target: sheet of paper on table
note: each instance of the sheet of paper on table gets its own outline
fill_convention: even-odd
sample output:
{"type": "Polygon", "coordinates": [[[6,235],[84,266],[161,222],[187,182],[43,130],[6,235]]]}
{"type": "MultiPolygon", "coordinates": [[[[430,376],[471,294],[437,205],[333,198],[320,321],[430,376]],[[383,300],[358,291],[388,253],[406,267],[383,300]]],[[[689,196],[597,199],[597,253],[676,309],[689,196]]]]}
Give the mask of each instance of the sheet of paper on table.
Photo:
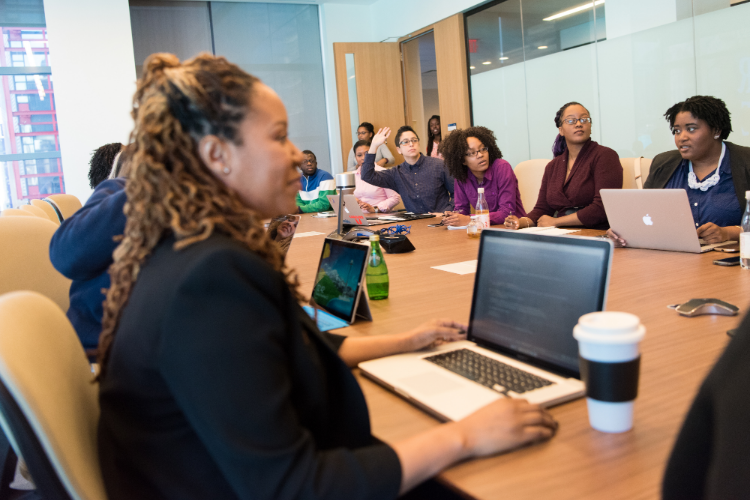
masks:
{"type": "Polygon", "coordinates": [[[310,231],[308,232],[298,233],[294,234],[293,238],[312,237],[310,236],[324,235],[325,233],[318,232],[314,231],[310,231]]]}
{"type": "Polygon", "coordinates": [[[461,275],[476,273],[477,265],[478,260],[471,260],[462,262],[438,266],[433,266],[432,269],[436,269],[461,275]]]}
{"type": "Polygon", "coordinates": [[[447,226],[448,230],[464,230],[469,226],[463,225],[465,226],[447,226]]]}
{"type": "MultiPolygon", "coordinates": [[[[320,309],[317,309],[317,325],[320,331],[323,332],[349,326],[347,322],[320,309]]],[[[310,317],[315,320],[315,309],[310,306],[303,306],[303,308],[310,317]]]]}
{"type": "Polygon", "coordinates": [[[563,235],[579,231],[574,229],[575,230],[564,229],[553,227],[530,227],[517,230],[521,232],[526,232],[542,234],[547,235],[563,235]]]}

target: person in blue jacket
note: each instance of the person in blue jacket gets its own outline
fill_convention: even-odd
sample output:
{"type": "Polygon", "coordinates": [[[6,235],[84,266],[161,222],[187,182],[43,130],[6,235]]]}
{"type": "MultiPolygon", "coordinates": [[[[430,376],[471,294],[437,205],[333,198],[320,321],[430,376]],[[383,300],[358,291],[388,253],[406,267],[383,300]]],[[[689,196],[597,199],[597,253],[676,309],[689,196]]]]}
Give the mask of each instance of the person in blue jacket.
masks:
{"type": "Polygon", "coordinates": [[[67,315],[87,352],[93,356],[98,345],[105,296],[101,291],[110,287],[109,267],[113,260],[112,254],[119,243],[114,238],[123,234],[126,220],[123,210],[127,198],[125,193],[126,177],[119,177],[101,182],[83,207],[63,222],[52,238],[50,245],[50,258],[55,268],[72,281],[70,292],[70,305],[67,315]]]}

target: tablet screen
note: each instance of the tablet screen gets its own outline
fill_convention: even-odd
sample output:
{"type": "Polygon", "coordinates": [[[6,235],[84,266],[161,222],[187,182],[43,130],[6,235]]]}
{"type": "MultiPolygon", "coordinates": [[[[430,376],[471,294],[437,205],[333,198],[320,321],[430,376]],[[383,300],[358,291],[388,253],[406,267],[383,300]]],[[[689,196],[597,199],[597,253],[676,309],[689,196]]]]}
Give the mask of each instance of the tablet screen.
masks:
{"type": "Polygon", "coordinates": [[[326,239],[324,245],[315,281],[312,297],[317,305],[332,314],[349,322],[353,321],[360,289],[364,281],[364,272],[370,246],[338,240],[326,239]]]}

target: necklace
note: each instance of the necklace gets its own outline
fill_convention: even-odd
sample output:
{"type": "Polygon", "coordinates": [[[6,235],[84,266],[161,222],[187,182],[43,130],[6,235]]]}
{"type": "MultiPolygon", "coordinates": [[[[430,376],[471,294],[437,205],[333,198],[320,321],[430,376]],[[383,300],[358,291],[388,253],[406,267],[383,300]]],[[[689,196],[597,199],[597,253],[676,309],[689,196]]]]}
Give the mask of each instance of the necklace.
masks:
{"type": "Polygon", "coordinates": [[[693,170],[692,161],[689,162],[688,184],[691,189],[699,189],[704,192],[710,188],[718,184],[720,177],[720,169],[726,150],[725,143],[722,142],[722,151],[719,162],[714,174],[700,182],[699,183],[693,170]]]}

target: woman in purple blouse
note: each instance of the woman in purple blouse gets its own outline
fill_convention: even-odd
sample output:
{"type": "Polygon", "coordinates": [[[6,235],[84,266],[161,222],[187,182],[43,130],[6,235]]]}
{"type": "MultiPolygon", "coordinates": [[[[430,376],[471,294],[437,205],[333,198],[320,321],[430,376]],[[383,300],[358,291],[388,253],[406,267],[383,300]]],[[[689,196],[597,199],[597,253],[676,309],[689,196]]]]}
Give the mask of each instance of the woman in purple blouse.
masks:
{"type": "Polygon", "coordinates": [[[591,118],[587,109],[579,103],[572,102],[566,104],[558,110],[554,120],[559,132],[553,147],[554,159],[546,166],[537,202],[533,210],[525,217],[510,216],[506,221],[506,226],[514,229],[537,226],[541,227],[578,226],[594,229],[608,229],[609,225],[600,195],[600,189],[622,189],[623,171],[616,152],[591,140],[591,118]]]}
{"type": "Polygon", "coordinates": [[[450,174],[455,179],[454,192],[455,211],[443,219],[446,225],[462,226],[469,223],[471,210],[476,204],[478,197],[478,188],[483,188],[490,213],[490,225],[502,224],[510,214],[525,216],[516,177],[510,164],[503,159],[493,132],[485,127],[471,127],[466,129],[453,131],[440,144],[439,151],[443,156],[445,166],[450,174]]]}

